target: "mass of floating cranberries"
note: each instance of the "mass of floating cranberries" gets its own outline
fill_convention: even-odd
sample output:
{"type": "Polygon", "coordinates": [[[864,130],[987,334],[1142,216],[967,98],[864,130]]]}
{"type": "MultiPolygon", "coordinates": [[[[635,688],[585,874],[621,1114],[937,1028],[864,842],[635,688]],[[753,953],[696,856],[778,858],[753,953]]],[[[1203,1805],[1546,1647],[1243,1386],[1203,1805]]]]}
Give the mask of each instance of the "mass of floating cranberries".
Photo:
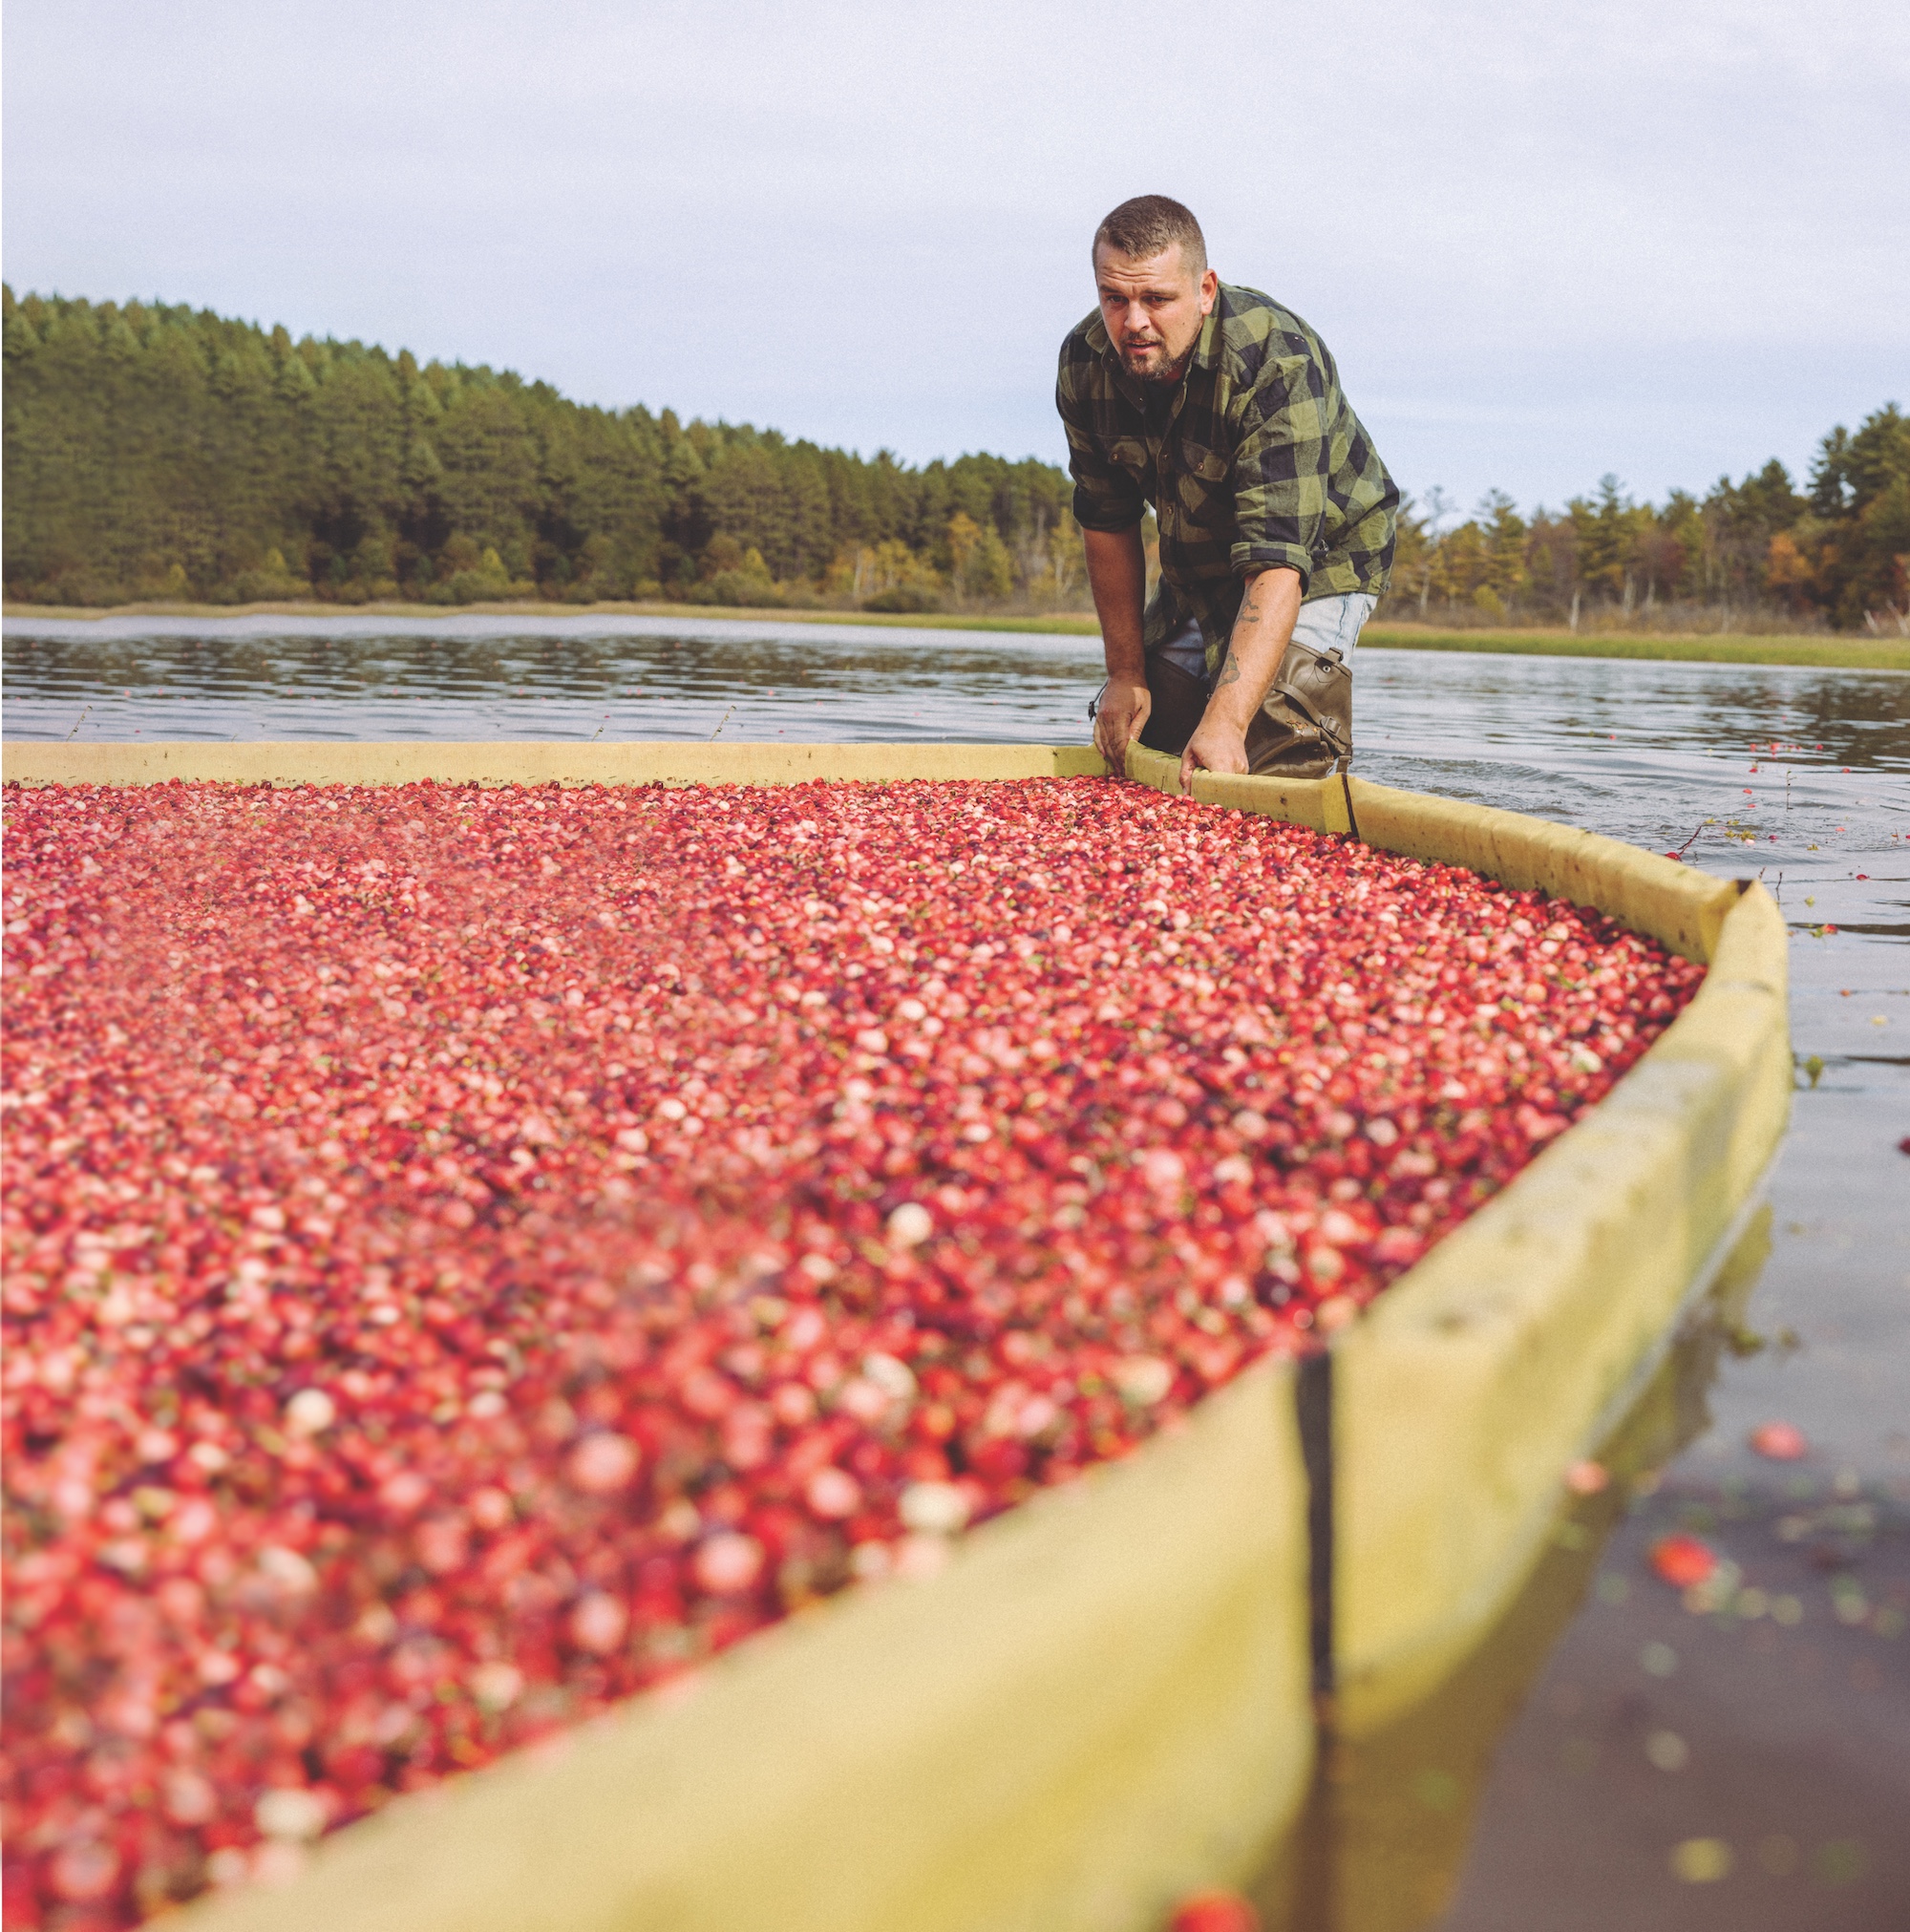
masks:
{"type": "Polygon", "coordinates": [[[5,1815],[11,1924],[120,1925],[206,1886],[286,1876],[321,1832],[653,1686],[850,1581],[927,1576],[962,1529],[1132,1448],[1258,1357],[1316,1346],[1602,1094],[1691,994],[1700,970],[1573,906],[1258,817],[1089,780],[766,788],[9,791],[5,1451],[7,1592],[5,1815]]]}

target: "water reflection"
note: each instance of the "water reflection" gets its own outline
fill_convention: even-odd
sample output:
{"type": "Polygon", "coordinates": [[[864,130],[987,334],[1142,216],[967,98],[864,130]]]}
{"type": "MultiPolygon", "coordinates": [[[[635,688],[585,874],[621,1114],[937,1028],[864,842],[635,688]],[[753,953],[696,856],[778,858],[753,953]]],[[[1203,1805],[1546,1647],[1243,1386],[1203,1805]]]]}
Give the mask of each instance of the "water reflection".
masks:
{"type": "Polygon", "coordinates": [[[1710,1425],[1708,1396],[1724,1354],[1746,1346],[1746,1306],[1771,1250],[1771,1211],[1760,1211],[1705,1295],[1676,1333],[1665,1361],[1597,1457],[1613,1478],[1607,1489],[1561,1507],[1551,1539],[1520,1593],[1471,1657],[1427,1700],[1373,1738],[1325,1745],[1306,1811],[1255,1891],[1269,1932],[1416,1932],[1447,1910],[1458,1881],[1498,1742],[1560,1638],[1585,1603],[1606,1544],[1622,1521],[1634,1486],[1649,1488],[1658,1470],[1710,1425]]]}
{"type": "Polygon", "coordinates": [[[559,631],[525,631],[518,620],[327,620],[323,627],[261,629],[262,620],[235,620],[224,626],[9,623],[6,632],[6,735],[98,739],[644,739],[845,740],[1084,741],[1098,646],[1084,638],[819,625],[686,626],[680,620],[570,620],[559,631]]]}

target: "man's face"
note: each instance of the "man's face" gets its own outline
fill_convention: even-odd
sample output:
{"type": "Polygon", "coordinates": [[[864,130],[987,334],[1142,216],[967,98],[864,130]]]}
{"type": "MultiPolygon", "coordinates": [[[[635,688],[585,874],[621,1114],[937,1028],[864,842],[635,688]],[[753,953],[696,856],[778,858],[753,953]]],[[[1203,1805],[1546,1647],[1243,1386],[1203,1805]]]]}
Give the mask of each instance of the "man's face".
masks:
{"type": "Polygon", "coordinates": [[[1178,244],[1147,260],[1136,261],[1103,244],[1094,255],[1097,286],[1104,324],[1128,373],[1147,382],[1178,382],[1218,292],[1218,277],[1210,268],[1197,278],[1189,268],[1178,244]]]}

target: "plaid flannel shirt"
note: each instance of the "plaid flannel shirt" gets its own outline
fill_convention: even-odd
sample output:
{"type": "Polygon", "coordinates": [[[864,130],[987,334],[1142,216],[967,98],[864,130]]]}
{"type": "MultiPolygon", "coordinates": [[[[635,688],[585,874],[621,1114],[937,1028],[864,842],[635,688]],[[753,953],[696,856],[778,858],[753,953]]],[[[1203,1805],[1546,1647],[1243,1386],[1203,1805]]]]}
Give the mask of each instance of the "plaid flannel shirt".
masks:
{"type": "Polygon", "coordinates": [[[1223,284],[1200,331],[1182,382],[1170,393],[1151,389],[1125,372],[1098,308],[1069,332],[1061,350],[1056,399],[1069,442],[1075,520],[1087,530],[1131,529],[1152,502],[1159,530],[1160,580],[1146,614],[1143,642],[1152,651],[1192,616],[1200,626],[1211,678],[1218,669],[1250,574],[1278,565],[1299,572],[1304,599],[1356,592],[1379,595],[1386,587],[1393,557],[1399,492],[1347,399],[1328,349],[1305,323],[1258,291],[1223,284]]]}

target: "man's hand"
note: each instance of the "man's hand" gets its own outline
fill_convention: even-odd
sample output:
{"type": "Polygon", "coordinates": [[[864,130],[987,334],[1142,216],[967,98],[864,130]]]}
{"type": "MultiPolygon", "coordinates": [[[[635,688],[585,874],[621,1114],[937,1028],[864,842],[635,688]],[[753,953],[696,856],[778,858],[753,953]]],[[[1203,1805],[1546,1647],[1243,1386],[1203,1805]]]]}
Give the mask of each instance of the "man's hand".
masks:
{"type": "Polygon", "coordinates": [[[1244,728],[1233,725],[1229,720],[1216,717],[1210,708],[1185,747],[1179,772],[1179,787],[1183,794],[1190,793],[1195,772],[1205,770],[1220,773],[1244,775],[1248,772],[1244,728]]]}
{"type": "Polygon", "coordinates": [[[1116,776],[1124,774],[1127,748],[1143,731],[1153,703],[1146,682],[1111,676],[1099,700],[1095,722],[1095,745],[1116,776]]]}
{"type": "Polygon", "coordinates": [[[1185,747],[1179,774],[1180,791],[1187,793],[1199,769],[1243,775],[1248,769],[1244,743],[1246,731],[1270,688],[1293,630],[1302,601],[1299,573],[1282,566],[1256,573],[1247,584],[1225,658],[1200,723],[1185,747]]]}

